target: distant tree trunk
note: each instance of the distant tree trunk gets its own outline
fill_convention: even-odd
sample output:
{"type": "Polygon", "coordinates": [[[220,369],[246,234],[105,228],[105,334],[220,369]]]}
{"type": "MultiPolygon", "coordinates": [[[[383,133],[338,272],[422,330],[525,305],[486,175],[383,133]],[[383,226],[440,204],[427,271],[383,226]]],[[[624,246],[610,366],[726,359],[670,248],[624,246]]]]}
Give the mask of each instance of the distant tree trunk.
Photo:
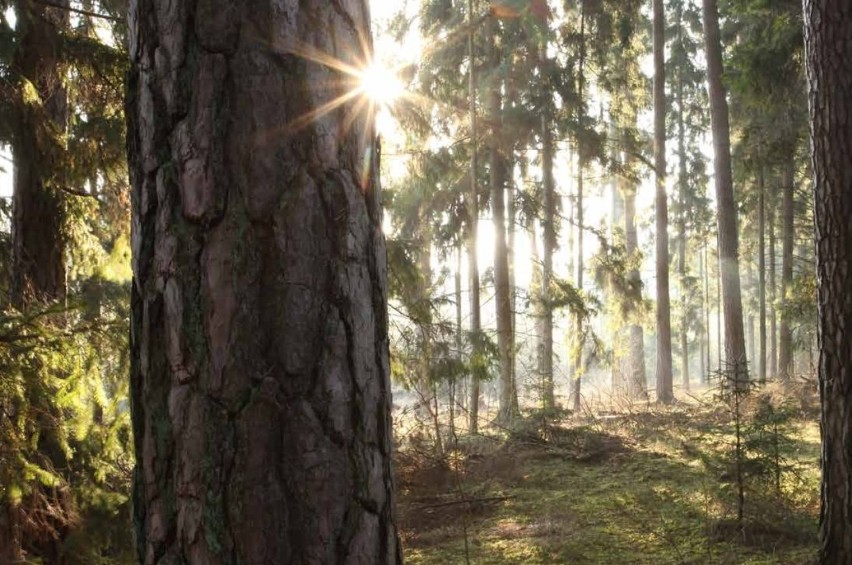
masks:
{"type": "Polygon", "coordinates": [[[776,250],[776,213],[775,215],[776,206],[775,189],[770,194],[768,210],[769,246],[769,263],[768,267],[769,279],[769,327],[770,331],[769,340],[769,367],[768,374],[769,378],[774,379],[778,377],[778,353],[777,348],[778,342],[777,333],[777,303],[776,250]]]}
{"type": "Polygon", "coordinates": [[[62,300],[66,293],[64,207],[61,189],[63,171],[57,168],[61,150],[59,139],[68,126],[67,94],[64,86],[59,56],[60,43],[59,28],[67,26],[68,14],[65,10],[21,2],[16,11],[18,20],[17,29],[23,30],[14,58],[14,66],[37,90],[41,104],[27,101],[25,93],[16,101],[11,149],[15,167],[13,185],[12,252],[11,303],[19,309],[36,303],[62,300]]]}
{"type": "Polygon", "coordinates": [[[743,313],[739,271],[738,231],[731,164],[729,119],[725,88],[722,81],[723,72],[722,51],[718,17],[717,0],[703,0],[704,16],[705,46],[715,161],[714,165],[719,235],[719,246],[725,326],[725,367],[737,384],[748,380],[747,359],[743,321],[743,313]]]}
{"type": "Polygon", "coordinates": [[[723,369],[723,340],[722,335],[723,319],[722,314],[723,310],[722,293],[721,264],[718,248],[718,243],[717,241],[716,272],[716,322],[717,354],[718,362],[717,369],[720,374],[723,369]]]}
{"type": "Polygon", "coordinates": [[[541,339],[541,355],[539,361],[539,370],[543,385],[543,405],[546,410],[552,410],[556,406],[555,399],[553,367],[553,313],[551,291],[553,275],[553,257],[556,245],[555,219],[556,215],[556,201],[553,154],[553,141],[549,115],[544,113],[541,120],[543,185],[544,193],[543,250],[540,298],[542,311],[540,341],[541,339]]]}
{"type": "Polygon", "coordinates": [[[758,382],[762,384],[766,382],[767,331],[766,308],[766,271],[765,259],[766,251],[765,234],[766,230],[765,207],[765,183],[764,166],[760,163],[758,173],[758,189],[759,193],[758,212],[758,289],[759,311],[759,353],[757,366],[758,370],[758,382]]]}
{"type": "MultiPolygon", "coordinates": [[[[62,137],[67,129],[68,105],[60,54],[63,30],[68,26],[68,11],[25,1],[14,4],[16,18],[17,43],[11,66],[20,76],[10,106],[11,149],[14,165],[11,232],[12,242],[10,304],[21,312],[63,300],[67,291],[65,257],[66,244],[64,200],[62,190],[62,137]]],[[[67,529],[66,517],[72,508],[70,497],[56,497],[57,489],[42,489],[37,480],[24,479],[45,495],[47,502],[42,504],[39,497],[26,492],[23,501],[11,500],[0,491],[0,563],[25,563],[24,544],[35,546],[34,538],[53,538],[47,546],[36,548],[43,561],[49,565],[57,562],[59,541],[67,529]],[[28,519],[36,505],[54,505],[46,511],[54,521],[48,525],[28,519]]],[[[51,398],[40,396],[31,399],[32,403],[27,409],[39,426],[35,456],[44,468],[65,469],[67,463],[57,435],[63,415],[51,398]]],[[[61,0],[57,6],[66,6],[66,0],[61,0]]]]}
{"type": "Polygon", "coordinates": [[[810,93],[810,109],[815,186],[814,211],[815,216],[819,318],[819,383],[822,402],[822,478],[820,526],[820,564],[825,565],[852,564],[852,444],[849,440],[852,427],[849,416],[852,411],[852,341],[849,334],[852,306],[849,290],[852,286],[852,224],[849,220],[852,213],[852,177],[848,151],[852,144],[852,72],[848,64],[852,57],[852,15],[847,2],[839,0],[804,0],[806,56],[810,93]]]}
{"type": "MultiPolygon", "coordinates": [[[[476,89],[475,49],[474,0],[468,0],[468,14],[470,29],[468,36],[469,76],[469,105],[471,137],[470,188],[467,199],[468,217],[468,263],[469,267],[471,318],[470,329],[473,340],[473,354],[478,355],[480,347],[481,319],[479,268],[477,254],[477,228],[479,216],[478,207],[478,185],[477,181],[478,165],[478,141],[476,89]]],[[[471,376],[469,411],[469,430],[472,435],[478,433],[480,390],[479,376],[474,372],[471,376]]]]}
{"type": "MultiPolygon", "coordinates": [[[[625,371],[629,396],[633,399],[648,399],[644,344],[644,330],[642,325],[636,321],[634,316],[628,327],[629,341],[629,350],[626,360],[627,364],[625,371]]],[[[638,238],[636,224],[636,186],[625,182],[622,192],[624,200],[625,243],[628,256],[634,256],[638,251],[638,238]]],[[[641,289],[642,285],[640,272],[638,268],[632,270],[627,274],[632,287],[641,289]]]]}
{"type": "Polygon", "coordinates": [[[701,339],[702,348],[701,349],[701,374],[700,379],[702,384],[706,383],[710,370],[711,364],[710,349],[711,345],[710,336],[709,290],[709,283],[707,245],[706,240],[702,246],[702,252],[700,258],[700,275],[703,283],[702,290],[701,313],[703,324],[701,339]]]}
{"type": "Polygon", "coordinates": [[[135,441],[134,520],[140,564],[402,563],[394,520],[387,310],[386,258],[372,119],[356,100],[323,114],[304,119],[347,92],[352,79],[292,52],[319,49],[351,66],[367,59],[371,27],[366,2],[281,4],[271,1],[202,3],[191,14],[185,2],[138,0],[131,3],[127,114],[134,225],[130,394],[135,441]]]}
{"type": "MultiPolygon", "coordinates": [[[[577,225],[577,266],[576,287],[579,292],[583,292],[584,250],[583,240],[584,236],[584,165],[582,143],[578,138],[577,143],[577,186],[576,203],[577,225]]],[[[573,379],[573,388],[572,395],[574,412],[578,412],[581,408],[581,393],[583,358],[583,350],[585,343],[583,316],[578,312],[575,316],[575,325],[574,332],[577,342],[576,350],[574,354],[572,375],[573,379]]],[[[580,52],[578,70],[578,116],[583,114],[585,106],[585,73],[586,51],[586,3],[580,3],[580,52]]]]}
{"type": "Polygon", "coordinates": [[[665,20],[663,0],[653,0],[654,70],[654,145],[656,192],[655,204],[656,228],[656,256],[657,300],[656,318],[657,352],[656,377],[657,401],[668,404],[673,401],[673,382],[669,280],[668,209],[666,189],[665,121],[666,107],[665,82],[665,20]]]}
{"type": "MultiPolygon", "coordinates": [[[[576,287],[582,293],[584,282],[584,202],[584,169],[581,156],[578,165],[576,204],[577,224],[577,256],[576,287]]],[[[583,316],[578,312],[575,316],[575,337],[577,345],[573,355],[573,388],[572,395],[574,412],[579,412],[581,408],[582,393],[583,351],[585,341],[584,330],[585,332],[583,316]]]]}
{"type": "Polygon", "coordinates": [[[515,184],[513,172],[510,168],[508,183],[507,203],[508,229],[508,247],[507,252],[509,269],[510,317],[511,326],[510,343],[511,352],[510,359],[510,373],[516,401],[519,395],[517,376],[516,344],[517,312],[516,303],[517,299],[515,271],[517,257],[515,253],[516,237],[516,226],[517,218],[515,202],[515,184]]]}
{"type": "MultiPolygon", "coordinates": [[[[679,169],[678,184],[678,271],[681,308],[680,340],[681,366],[681,376],[684,389],[688,391],[690,387],[688,322],[692,314],[689,310],[689,290],[686,283],[687,277],[687,246],[688,242],[687,225],[687,191],[688,187],[687,168],[686,139],[684,108],[683,77],[683,68],[679,65],[677,76],[677,125],[678,147],[678,163],[679,169]]],[[[678,3],[677,10],[677,26],[678,40],[683,51],[683,5],[678,3]]]]}
{"type": "MultiPolygon", "coordinates": [[[[513,357],[512,334],[513,333],[509,257],[506,236],[505,190],[509,166],[503,129],[503,121],[502,80],[495,78],[489,89],[489,111],[492,130],[490,138],[489,151],[492,212],[495,242],[494,255],[494,270],[497,336],[500,357],[499,406],[498,420],[505,425],[515,419],[519,414],[517,393],[512,373],[513,357]]],[[[490,19],[491,53],[491,67],[494,77],[498,76],[502,57],[496,40],[499,32],[499,28],[495,19],[490,19]]]]}
{"type": "Polygon", "coordinates": [[[789,380],[793,375],[792,330],[790,323],[789,314],[786,307],[792,287],[793,279],[794,229],[794,170],[792,164],[785,164],[782,185],[783,192],[782,215],[782,261],[781,284],[781,309],[779,337],[779,374],[782,379],[789,380]]]}

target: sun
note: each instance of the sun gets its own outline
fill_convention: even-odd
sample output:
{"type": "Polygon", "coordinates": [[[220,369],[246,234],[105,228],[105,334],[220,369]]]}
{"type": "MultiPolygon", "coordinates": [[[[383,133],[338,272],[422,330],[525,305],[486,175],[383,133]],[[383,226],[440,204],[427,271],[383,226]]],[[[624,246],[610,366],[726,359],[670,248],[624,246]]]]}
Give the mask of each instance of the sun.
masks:
{"type": "Polygon", "coordinates": [[[394,71],[373,61],[358,73],[359,89],[369,100],[378,106],[383,107],[389,107],[404,94],[404,87],[400,79],[394,71]]]}

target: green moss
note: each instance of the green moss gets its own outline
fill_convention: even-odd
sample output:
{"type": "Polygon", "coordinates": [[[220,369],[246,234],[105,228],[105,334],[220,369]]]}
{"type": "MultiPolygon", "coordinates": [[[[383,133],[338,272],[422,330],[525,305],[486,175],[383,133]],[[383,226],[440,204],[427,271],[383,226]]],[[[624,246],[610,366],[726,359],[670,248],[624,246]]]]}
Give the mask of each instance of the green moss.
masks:
{"type": "MultiPolygon", "coordinates": [[[[726,441],[712,427],[708,413],[674,431],[663,419],[628,439],[628,450],[613,453],[594,463],[582,462],[554,451],[516,445],[487,456],[481,467],[499,470],[485,475],[469,471],[462,486],[468,496],[487,497],[498,491],[509,499],[494,504],[488,512],[472,512],[468,517],[468,549],[471,564],[613,564],[713,563],[750,564],[801,563],[816,554],[816,517],[813,497],[818,496],[818,471],[815,458],[801,468],[807,502],[785,495],[782,505],[773,493],[752,492],[753,510],[747,517],[743,535],[731,535],[718,525],[731,516],[728,494],[715,469],[705,466],[704,459],[718,457],[726,441]],[[499,472],[504,457],[510,457],[516,466],[510,475],[499,472]]],[[[418,565],[465,563],[465,548],[461,510],[437,522],[436,528],[419,526],[416,508],[425,494],[414,488],[403,499],[403,516],[412,520],[414,528],[403,524],[407,563],[418,565]]],[[[795,449],[810,453],[816,422],[801,422],[795,449]]]]}

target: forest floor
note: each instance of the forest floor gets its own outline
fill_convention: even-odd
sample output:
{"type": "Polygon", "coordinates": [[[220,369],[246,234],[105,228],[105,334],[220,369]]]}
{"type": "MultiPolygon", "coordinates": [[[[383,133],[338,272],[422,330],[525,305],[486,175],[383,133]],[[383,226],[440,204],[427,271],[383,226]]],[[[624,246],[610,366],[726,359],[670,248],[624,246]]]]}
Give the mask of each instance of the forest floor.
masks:
{"type": "Polygon", "coordinates": [[[491,428],[474,437],[460,438],[444,457],[435,457],[422,441],[411,441],[399,448],[396,466],[401,534],[408,564],[525,564],[805,564],[813,562],[817,545],[816,532],[819,504],[819,443],[818,414],[815,398],[766,392],[752,395],[742,405],[741,466],[736,466],[736,429],[729,405],[696,400],[665,409],[651,405],[616,412],[546,420],[532,415],[510,431],[491,428]],[[743,480],[744,499],[742,520],[737,521],[738,467],[743,480]],[[776,406],[767,416],[766,405],[776,406]]]}

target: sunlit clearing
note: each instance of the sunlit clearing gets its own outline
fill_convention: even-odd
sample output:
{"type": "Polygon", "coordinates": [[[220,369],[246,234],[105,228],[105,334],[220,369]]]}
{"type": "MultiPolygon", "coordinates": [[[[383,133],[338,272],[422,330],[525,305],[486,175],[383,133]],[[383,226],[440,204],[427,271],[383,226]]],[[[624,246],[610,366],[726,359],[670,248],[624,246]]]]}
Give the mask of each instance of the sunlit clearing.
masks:
{"type": "Polygon", "coordinates": [[[386,107],[392,105],[396,100],[402,96],[404,88],[400,79],[393,71],[374,62],[361,71],[359,75],[360,89],[372,102],[379,106],[386,107]]]}

